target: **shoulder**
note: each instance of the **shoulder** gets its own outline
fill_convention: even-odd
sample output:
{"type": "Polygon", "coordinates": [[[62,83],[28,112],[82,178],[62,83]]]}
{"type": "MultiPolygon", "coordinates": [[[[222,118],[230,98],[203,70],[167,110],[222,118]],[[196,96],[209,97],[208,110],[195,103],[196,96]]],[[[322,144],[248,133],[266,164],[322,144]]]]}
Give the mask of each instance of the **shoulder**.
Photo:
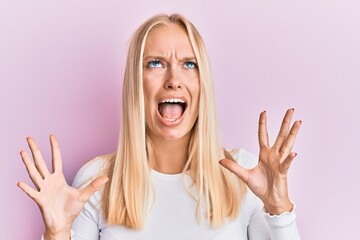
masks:
{"type": "Polygon", "coordinates": [[[82,166],[77,173],[74,178],[72,185],[73,187],[78,188],[88,184],[89,183],[94,179],[99,176],[106,174],[106,170],[111,158],[114,154],[111,154],[107,155],[99,156],[89,161],[82,166]]]}
{"type": "Polygon", "coordinates": [[[241,149],[232,152],[232,155],[234,159],[237,163],[243,167],[248,169],[250,168],[254,168],[258,163],[258,156],[242,148],[239,148],[241,149]]]}

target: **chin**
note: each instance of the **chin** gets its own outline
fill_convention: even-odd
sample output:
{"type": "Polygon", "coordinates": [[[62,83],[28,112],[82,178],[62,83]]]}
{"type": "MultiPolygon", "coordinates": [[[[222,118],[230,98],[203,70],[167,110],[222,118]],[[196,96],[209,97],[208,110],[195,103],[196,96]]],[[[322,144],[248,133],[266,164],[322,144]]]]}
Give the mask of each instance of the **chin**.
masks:
{"type": "Polygon", "coordinates": [[[163,130],[159,133],[159,137],[163,139],[163,140],[170,141],[176,141],[184,139],[189,137],[191,131],[182,130],[176,129],[165,129],[167,130],[163,130]]]}

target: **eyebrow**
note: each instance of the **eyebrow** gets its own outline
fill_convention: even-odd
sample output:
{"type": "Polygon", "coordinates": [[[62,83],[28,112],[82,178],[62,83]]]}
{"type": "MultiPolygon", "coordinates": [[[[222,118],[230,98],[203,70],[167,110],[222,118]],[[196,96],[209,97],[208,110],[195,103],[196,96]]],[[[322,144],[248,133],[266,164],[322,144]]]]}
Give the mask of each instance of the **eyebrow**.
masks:
{"type": "MultiPolygon", "coordinates": [[[[166,61],[168,60],[164,57],[162,56],[152,55],[148,55],[150,56],[144,56],[143,60],[144,58],[144,62],[145,61],[149,59],[156,59],[166,61]]],[[[197,62],[195,57],[183,57],[185,58],[181,58],[180,61],[180,62],[191,61],[195,62],[195,63],[197,62]]]]}

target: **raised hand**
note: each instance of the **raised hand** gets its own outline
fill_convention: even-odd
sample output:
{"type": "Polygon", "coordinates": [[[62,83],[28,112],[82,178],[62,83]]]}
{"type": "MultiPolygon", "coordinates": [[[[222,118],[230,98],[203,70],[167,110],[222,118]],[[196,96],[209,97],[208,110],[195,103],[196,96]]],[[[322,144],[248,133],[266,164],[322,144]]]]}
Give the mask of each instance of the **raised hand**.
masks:
{"type": "Polygon", "coordinates": [[[293,115],[294,109],[289,109],[286,113],[281,126],[280,131],[274,144],[271,148],[269,142],[266,121],[266,111],[260,114],[258,135],[260,150],[258,165],[254,168],[249,170],[242,167],[232,160],[226,159],[221,160],[220,164],[234,173],[243,181],[246,183],[250,190],[262,200],[265,208],[268,213],[276,215],[286,211],[290,211],[293,207],[288,195],[287,174],[292,161],[296,156],[297,154],[292,151],[296,136],[301,125],[301,121],[295,121],[290,130],[291,119],[293,115]]]}
{"type": "Polygon", "coordinates": [[[62,171],[62,162],[61,155],[58,143],[55,137],[51,134],[50,139],[52,154],[52,173],[50,173],[44,161],[40,151],[35,141],[29,137],[27,141],[33,156],[33,161],[25,151],[20,152],[24,164],[30,177],[36,188],[36,190],[23,182],[18,182],[17,186],[23,190],[28,196],[34,200],[39,207],[42,215],[45,226],[45,231],[44,235],[45,239],[69,239],[71,224],[81,211],[86,202],[96,191],[108,181],[108,177],[99,177],[94,180],[85,188],[80,190],[70,187],[67,183],[62,171]]]}

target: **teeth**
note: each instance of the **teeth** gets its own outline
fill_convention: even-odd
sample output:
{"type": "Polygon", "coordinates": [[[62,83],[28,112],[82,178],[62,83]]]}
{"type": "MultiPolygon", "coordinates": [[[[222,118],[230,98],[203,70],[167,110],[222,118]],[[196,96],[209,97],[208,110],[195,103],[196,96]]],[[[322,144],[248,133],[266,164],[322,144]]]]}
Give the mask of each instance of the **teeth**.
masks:
{"type": "Polygon", "coordinates": [[[162,103],[184,103],[186,102],[181,99],[175,98],[169,98],[171,99],[166,99],[161,102],[162,103]]]}
{"type": "Polygon", "coordinates": [[[167,121],[172,122],[176,120],[178,119],[165,118],[163,118],[167,121]]]}

